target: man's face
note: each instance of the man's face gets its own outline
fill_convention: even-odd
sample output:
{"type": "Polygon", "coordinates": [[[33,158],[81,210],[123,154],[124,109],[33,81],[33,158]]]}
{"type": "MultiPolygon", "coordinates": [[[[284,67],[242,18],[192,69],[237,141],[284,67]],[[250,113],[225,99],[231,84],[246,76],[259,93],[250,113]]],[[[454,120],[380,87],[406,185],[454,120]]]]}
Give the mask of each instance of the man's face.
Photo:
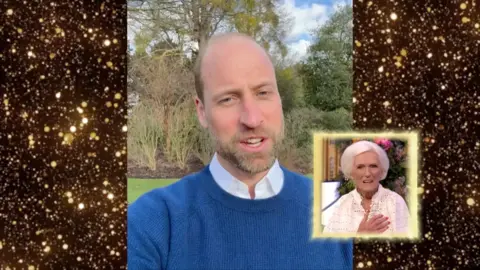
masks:
{"type": "Polygon", "coordinates": [[[197,110],[200,121],[204,127],[207,127],[214,142],[217,154],[232,165],[249,174],[254,174],[266,171],[271,167],[275,160],[277,149],[283,137],[283,115],[281,101],[277,87],[273,68],[269,59],[260,49],[247,41],[242,40],[235,42],[227,42],[228,44],[214,44],[215,48],[210,49],[209,55],[205,56],[203,64],[204,102],[197,100],[197,110]]]}
{"type": "Polygon", "coordinates": [[[381,176],[383,171],[382,171],[378,156],[375,152],[371,151],[367,151],[356,156],[354,162],[351,173],[354,182],[357,189],[361,191],[368,192],[374,191],[378,188],[381,176]]]}

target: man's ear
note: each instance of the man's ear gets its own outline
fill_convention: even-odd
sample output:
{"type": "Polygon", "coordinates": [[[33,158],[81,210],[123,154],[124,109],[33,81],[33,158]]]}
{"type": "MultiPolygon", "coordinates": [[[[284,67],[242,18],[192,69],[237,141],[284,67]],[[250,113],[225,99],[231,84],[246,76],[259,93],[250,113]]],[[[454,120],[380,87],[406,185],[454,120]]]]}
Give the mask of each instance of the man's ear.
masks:
{"type": "Polygon", "coordinates": [[[204,128],[208,128],[208,123],[206,117],[205,107],[202,101],[196,95],[195,99],[195,103],[197,115],[197,117],[200,123],[204,128]]]}

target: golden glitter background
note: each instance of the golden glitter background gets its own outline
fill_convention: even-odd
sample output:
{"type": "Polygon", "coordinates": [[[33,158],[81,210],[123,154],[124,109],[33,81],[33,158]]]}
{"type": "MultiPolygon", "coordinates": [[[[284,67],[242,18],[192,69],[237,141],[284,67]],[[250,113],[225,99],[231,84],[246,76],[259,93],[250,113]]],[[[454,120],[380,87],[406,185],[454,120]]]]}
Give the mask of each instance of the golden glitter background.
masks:
{"type": "Polygon", "coordinates": [[[126,85],[126,1],[32,1],[24,1],[0,1],[0,129],[0,269],[124,269],[126,262],[126,217],[126,85]]]}
{"type": "Polygon", "coordinates": [[[470,269],[480,266],[480,219],[479,142],[480,72],[480,4],[473,1],[376,1],[358,0],[353,2],[354,14],[354,68],[355,72],[353,97],[355,126],[357,130],[421,130],[420,163],[421,221],[423,225],[420,229],[422,239],[419,243],[397,242],[356,243],[354,267],[372,269],[470,269]]]}

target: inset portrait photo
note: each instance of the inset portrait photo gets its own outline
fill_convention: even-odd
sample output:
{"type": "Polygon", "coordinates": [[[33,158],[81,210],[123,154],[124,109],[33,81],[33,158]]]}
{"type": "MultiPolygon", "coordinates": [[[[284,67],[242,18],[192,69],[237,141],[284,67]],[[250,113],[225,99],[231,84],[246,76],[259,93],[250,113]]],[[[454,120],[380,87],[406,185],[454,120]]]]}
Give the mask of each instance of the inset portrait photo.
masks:
{"type": "Polygon", "coordinates": [[[418,201],[417,197],[418,137],[413,131],[404,133],[314,133],[314,193],[313,238],[383,238],[390,239],[401,238],[418,239],[418,201]]]}

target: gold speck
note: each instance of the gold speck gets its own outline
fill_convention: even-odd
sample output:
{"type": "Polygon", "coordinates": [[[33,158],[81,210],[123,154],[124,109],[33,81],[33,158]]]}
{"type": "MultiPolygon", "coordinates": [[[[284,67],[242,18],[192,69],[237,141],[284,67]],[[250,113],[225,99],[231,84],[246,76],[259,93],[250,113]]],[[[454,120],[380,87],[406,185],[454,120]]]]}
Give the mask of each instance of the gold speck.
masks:
{"type": "Polygon", "coordinates": [[[113,65],[114,64],[110,61],[109,61],[106,63],[108,67],[112,67],[113,65]]]}
{"type": "Polygon", "coordinates": [[[6,15],[12,15],[13,14],[13,10],[12,9],[8,9],[6,13],[8,14],[6,15]]]}
{"type": "Polygon", "coordinates": [[[469,198],[467,199],[467,203],[469,206],[473,206],[475,203],[474,199],[473,198],[469,198]]]}
{"type": "Polygon", "coordinates": [[[118,150],[115,154],[116,157],[120,157],[121,155],[121,154],[118,150]]]}
{"type": "Polygon", "coordinates": [[[392,123],[392,119],[390,118],[388,119],[387,120],[388,125],[389,124],[392,123]]]}
{"type": "Polygon", "coordinates": [[[113,43],[116,44],[118,43],[118,40],[117,39],[113,39],[113,43]]]}
{"type": "Polygon", "coordinates": [[[67,133],[66,135],[65,133],[64,139],[65,143],[70,145],[73,142],[74,138],[73,134],[69,133],[67,133]]]}
{"type": "Polygon", "coordinates": [[[59,132],[58,135],[59,137],[63,137],[64,135],[64,133],[63,132],[59,132]]]}
{"type": "Polygon", "coordinates": [[[125,124],[122,128],[122,131],[127,132],[127,128],[128,129],[126,125],[125,124]]]}
{"type": "Polygon", "coordinates": [[[73,199],[71,198],[69,198],[68,201],[68,203],[72,204],[73,203],[73,199]]]}
{"type": "Polygon", "coordinates": [[[53,161],[50,163],[51,167],[55,168],[57,165],[56,161],[53,161]]]}
{"type": "Polygon", "coordinates": [[[65,243],[62,247],[64,248],[62,249],[66,249],[64,250],[68,249],[68,245],[66,244],[65,243]]]}
{"type": "Polygon", "coordinates": [[[391,262],[392,260],[391,256],[390,258],[389,256],[387,259],[387,262],[391,262]]]}
{"type": "Polygon", "coordinates": [[[398,17],[396,13],[391,13],[390,17],[392,20],[396,20],[398,17]]]}
{"type": "Polygon", "coordinates": [[[71,196],[72,198],[72,192],[68,191],[67,193],[66,191],[66,196],[70,198],[71,196]]]}
{"type": "Polygon", "coordinates": [[[82,122],[83,124],[87,124],[88,123],[88,119],[84,117],[83,119],[82,117],[82,122]]]}
{"type": "Polygon", "coordinates": [[[21,34],[23,31],[23,29],[19,28],[18,27],[17,32],[21,34]]]}
{"type": "Polygon", "coordinates": [[[87,108],[87,102],[83,101],[81,104],[81,106],[85,108],[86,106],[87,108]]]}
{"type": "Polygon", "coordinates": [[[464,3],[463,2],[460,6],[461,9],[463,10],[467,8],[467,5],[464,3]]]}
{"type": "Polygon", "coordinates": [[[84,209],[85,207],[86,206],[82,203],[81,202],[78,206],[79,209],[84,209]]]}
{"type": "Polygon", "coordinates": [[[70,129],[71,132],[76,132],[76,127],[75,126],[71,126],[70,129]]]}
{"type": "Polygon", "coordinates": [[[105,118],[105,123],[109,123],[110,120],[107,118],[105,118]]]}
{"type": "Polygon", "coordinates": [[[380,66],[378,69],[379,72],[383,72],[384,70],[383,66],[380,66]]]}
{"type": "Polygon", "coordinates": [[[104,42],[105,47],[106,46],[109,46],[111,44],[110,40],[106,39],[104,42]]]}
{"type": "Polygon", "coordinates": [[[116,97],[114,98],[118,100],[121,99],[121,97],[122,97],[120,93],[116,93],[114,97],[116,97]]]}
{"type": "Polygon", "coordinates": [[[107,196],[108,199],[112,200],[114,197],[115,196],[111,193],[110,192],[107,196]]]}
{"type": "Polygon", "coordinates": [[[462,17],[462,23],[466,23],[470,22],[470,19],[467,17],[462,17]]]}
{"type": "Polygon", "coordinates": [[[360,41],[356,40],[355,39],[355,43],[357,47],[361,47],[361,45],[362,45],[360,41]]]}
{"type": "Polygon", "coordinates": [[[112,102],[108,101],[107,103],[106,101],[106,106],[109,107],[113,106],[112,105],[112,102]]]}
{"type": "Polygon", "coordinates": [[[48,246],[46,246],[44,250],[44,252],[48,252],[52,249],[48,246]]]}
{"type": "Polygon", "coordinates": [[[55,53],[50,53],[49,57],[51,58],[49,59],[52,59],[56,56],[55,53]]]}

